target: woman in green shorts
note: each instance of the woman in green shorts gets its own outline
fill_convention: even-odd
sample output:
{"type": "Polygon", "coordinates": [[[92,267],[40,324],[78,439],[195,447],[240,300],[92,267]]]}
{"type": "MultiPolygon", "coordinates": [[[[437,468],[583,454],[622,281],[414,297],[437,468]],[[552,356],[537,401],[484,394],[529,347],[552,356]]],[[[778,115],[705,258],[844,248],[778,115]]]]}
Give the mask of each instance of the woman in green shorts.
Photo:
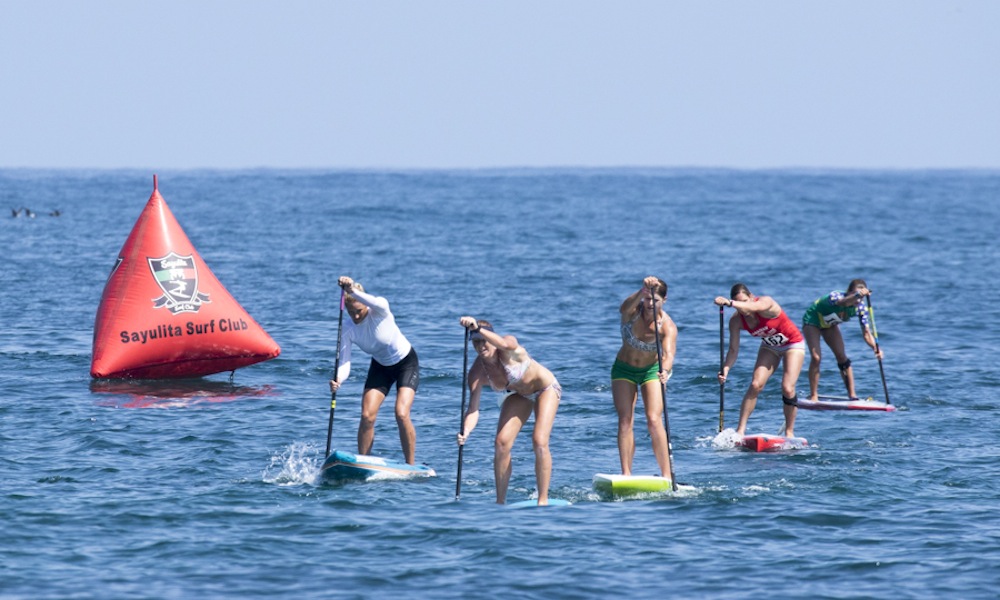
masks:
{"type": "Polygon", "coordinates": [[[670,477],[668,444],[663,420],[664,400],[662,393],[663,386],[670,377],[676,349],[677,326],[662,308],[667,296],[667,283],[650,275],[644,279],[642,287],[624,300],[620,308],[620,324],[622,344],[611,370],[613,400],[618,417],[617,439],[623,475],[630,475],[635,449],[633,429],[634,414],[638,393],[641,388],[648,430],[652,440],[653,451],[663,477],[670,477]],[[662,363],[658,359],[656,336],[657,327],[659,331],[662,363]]]}
{"type": "Polygon", "coordinates": [[[839,324],[847,321],[856,315],[861,322],[863,339],[876,353],[876,358],[882,358],[881,351],[876,349],[875,341],[869,329],[867,315],[862,298],[871,294],[864,279],[855,279],[850,282],[846,292],[835,291],[815,301],[804,313],[802,332],[808,347],[811,358],[808,373],[810,392],[809,400],[818,401],[818,387],[820,376],[821,348],[820,338],[826,343],[834,354],[849,397],[855,399],[856,395],[853,373],[850,360],[847,356],[843,337],[839,329],[839,324]]]}

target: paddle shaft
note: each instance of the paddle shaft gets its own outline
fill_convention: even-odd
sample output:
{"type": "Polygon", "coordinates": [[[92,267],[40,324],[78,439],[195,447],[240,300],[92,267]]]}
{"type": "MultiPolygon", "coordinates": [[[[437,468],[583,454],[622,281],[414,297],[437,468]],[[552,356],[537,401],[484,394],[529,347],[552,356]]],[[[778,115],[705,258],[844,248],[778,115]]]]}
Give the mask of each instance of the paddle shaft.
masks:
{"type": "MultiPolygon", "coordinates": [[[[470,335],[469,330],[465,328],[464,338],[462,380],[462,397],[461,402],[460,425],[461,434],[464,438],[465,433],[464,420],[465,422],[466,401],[468,362],[468,346],[470,335]]],[[[464,443],[458,447],[457,471],[455,497],[456,501],[460,499],[464,443]]]]}
{"type": "Polygon", "coordinates": [[[878,341],[877,330],[875,325],[873,309],[871,307],[870,294],[864,298],[866,298],[866,303],[870,321],[872,334],[875,344],[875,353],[878,361],[883,388],[887,404],[891,404],[887,387],[886,379],[882,360],[880,356],[880,349],[878,341]]]}
{"type": "MultiPolygon", "coordinates": [[[[667,391],[666,382],[661,381],[661,390],[663,406],[663,414],[666,440],[668,455],[668,468],[673,493],[677,491],[677,483],[674,476],[672,453],[667,405],[667,391]]],[[[659,311],[653,301],[656,346],[658,359],[658,372],[661,377],[663,375],[662,356],[662,345],[660,337],[659,318],[659,311]]],[[[650,290],[651,298],[653,295],[652,290],[650,290]]]]}
{"type": "MultiPolygon", "coordinates": [[[[336,347],[336,356],[332,379],[337,380],[340,363],[340,351],[342,336],[342,331],[345,297],[345,291],[341,288],[340,306],[338,320],[338,331],[336,347]]],[[[336,392],[331,390],[331,399],[326,446],[324,457],[329,456],[331,448],[332,438],[332,432],[336,403],[336,392]]]]}
{"type": "MultiPolygon", "coordinates": [[[[719,373],[722,374],[725,360],[724,355],[724,307],[719,306],[719,340],[720,366],[719,373]]],[[[720,381],[719,425],[720,434],[724,428],[724,410],[725,382],[720,381]]]]}

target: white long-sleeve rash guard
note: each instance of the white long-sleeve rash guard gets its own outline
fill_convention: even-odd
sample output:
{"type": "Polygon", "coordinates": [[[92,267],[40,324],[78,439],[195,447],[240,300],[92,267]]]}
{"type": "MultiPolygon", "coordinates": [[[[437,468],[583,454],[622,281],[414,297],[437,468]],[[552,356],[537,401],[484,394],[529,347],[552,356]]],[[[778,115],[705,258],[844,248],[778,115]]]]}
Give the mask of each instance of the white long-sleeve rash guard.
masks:
{"type": "Polygon", "coordinates": [[[344,324],[344,330],[341,336],[340,354],[341,360],[337,375],[337,381],[344,382],[350,374],[352,342],[364,351],[371,355],[374,360],[385,366],[393,366],[408,355],[412,347],[410,343],[397,326],[386,299],[355,290],[350,294],[369,308],[369,312],[359,324],[348,318],[344,324]]]}

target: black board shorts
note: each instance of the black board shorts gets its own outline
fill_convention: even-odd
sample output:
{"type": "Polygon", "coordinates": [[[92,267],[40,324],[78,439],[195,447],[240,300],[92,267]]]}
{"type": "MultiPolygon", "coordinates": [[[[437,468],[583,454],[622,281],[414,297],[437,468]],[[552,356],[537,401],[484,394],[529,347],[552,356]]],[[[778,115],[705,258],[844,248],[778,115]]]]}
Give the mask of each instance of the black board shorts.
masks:
{"type": "Polygon", "coordinates": [[[401,387],[412,388],[416,393],[419,383],[419,361],[415,349],[411,348],[410,352],[396,364],[389,366],[383,365],[372,359],[365,384],[365,390],[375,389],[387,396],[393,384],[397,384],[397,390],[401,387]]]}

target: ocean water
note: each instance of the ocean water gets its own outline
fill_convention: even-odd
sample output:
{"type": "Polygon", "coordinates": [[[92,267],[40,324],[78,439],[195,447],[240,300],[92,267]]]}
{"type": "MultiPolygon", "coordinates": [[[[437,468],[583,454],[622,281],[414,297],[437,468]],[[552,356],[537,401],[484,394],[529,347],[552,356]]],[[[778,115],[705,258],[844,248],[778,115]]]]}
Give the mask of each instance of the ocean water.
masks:
{"type": "MultiPolygon", "coordinates": [[[[0,233],[6,263],[0,271],[0,519],[0,598],[372,598],[395,594],[416,598],[557,598],[624,597],[741,598],[766,595],[806,598],[1000,597],[1000,452],[997,432],[998,248],[1000,172],[632,170],[457,171],[192,171],[159,173],[160,191],[196,248],[226,288],[283,348],[280,358],[194,381],[91,382],[89,371],[94,312],[118,251],[152,191],[152,172],[0,170],[0,199],[11,207],[30,207],[37,217],[2,215],[0,233]],[[775,298],[797,322],[811,301],[858,276],[868,280],[894,413],[800,412],[795,432],[811,440],[808,449],[776,454],[743,453],[714,446],[719,416],[719,320],[712,299],[738,281],[775,298]],[[418,435],[417,458],[438,470],[436,479],[329,486],[315,481],[324,450],[335,349],[339,275],[350,275],[390,301],[399,324],[421,355],[422,379],[412,414],[418,435]],[[566,508],[511,510],[494,504],[491,438],[498,411],[490,400],[464,453],[461,500],[454,500],[464,341],[459,315],[488,318],[556,373],[565,390],[552,435],[552,494],[574,502],[566,508]],[[695,493],[610,502],[591,491],[592,475],[619,469],[608,370],[619,345],[617,305],[651,273],[669,282],[668,311],[679,326],[677,359],[667,395],[676,473],[695,493]]],[[[366,357],[338,395],[333,446],[354,451],[366,357]]],[[[878,365],[853,322],[843,326],[860,393],[883,398],[878,365]]],[[[535,491],[529,424],[515,447],[510,501],[529,498],[535,491]]],[[[756,351],[748,337],[726,389],[725,424],[733,427],[756,351]]],[[[776,433],[781,425],[780,388],[773,377],[750,420],[749,432],[776,433]]],[[[376,427],[374,454],[401,459],[389,397],[376,427]]],[[[656,471],[641,408],[636,420],[636,473],[656,471]]],[[[833,358],[826,348],[821,391],[843,395],[833,358]]]]}

